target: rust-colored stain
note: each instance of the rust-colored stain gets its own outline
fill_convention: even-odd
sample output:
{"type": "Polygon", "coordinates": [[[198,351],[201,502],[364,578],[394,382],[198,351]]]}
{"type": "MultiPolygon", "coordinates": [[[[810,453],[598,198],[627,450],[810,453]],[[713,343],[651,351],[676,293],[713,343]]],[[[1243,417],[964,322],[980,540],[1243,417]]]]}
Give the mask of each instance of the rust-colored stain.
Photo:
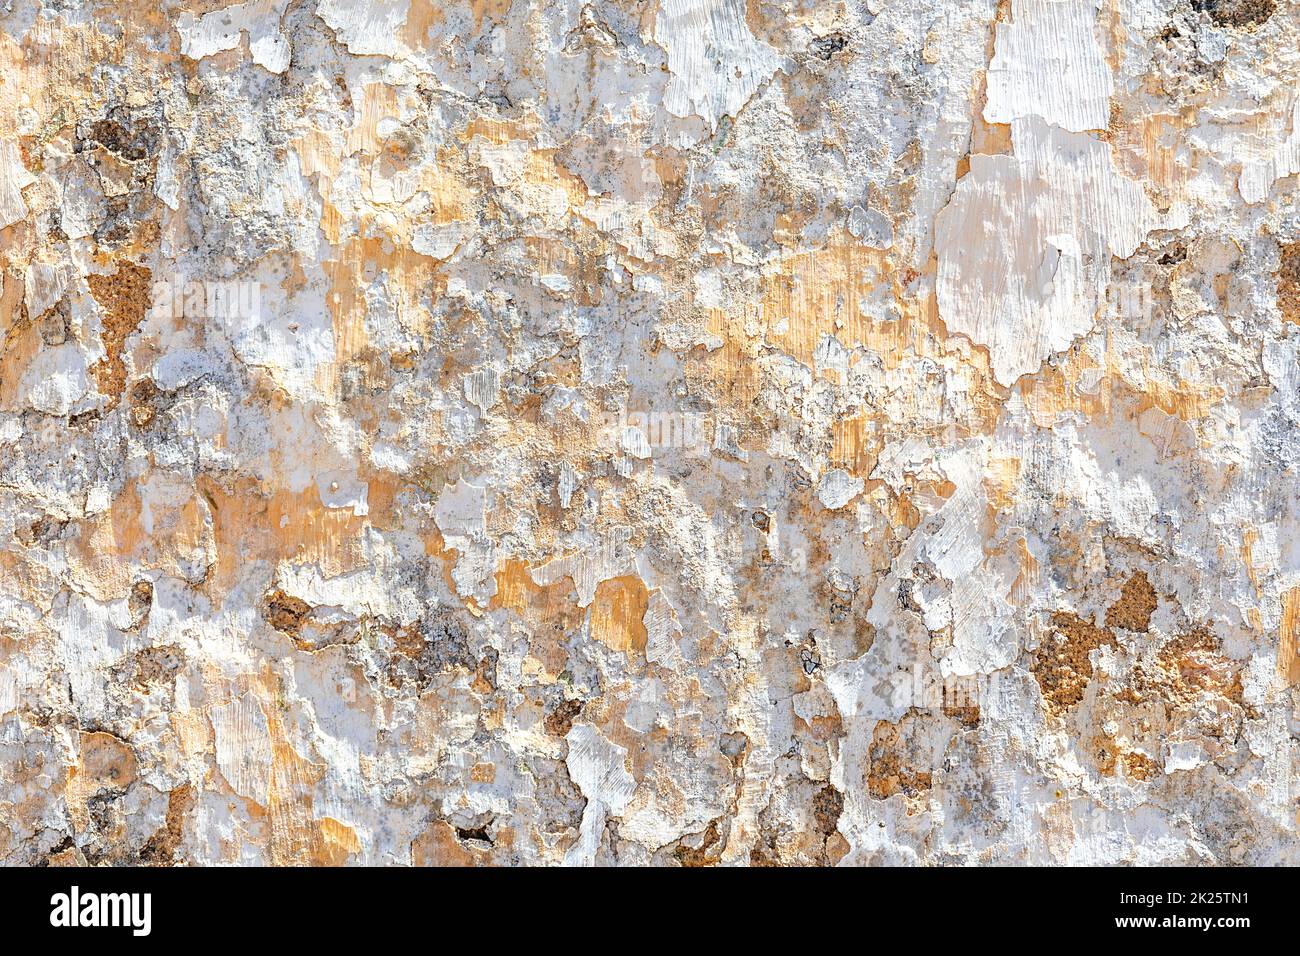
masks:
{"type": "Polygon", "coordinates": [[[1147,632],[1151,617],[1158,605],[1157,595],[1145,572],[1139,570],[1127,579],[1116,602],[1107,610],[1106,619],[1107,626],[1124,628],[1131,631],[1147,632]]]}
{"type": "Polygon", "coordinates": [[[1052,616],[1050,629],[1035,655],[1032,670],[1049,711],[1058,714],[1081,702],[1094,673],[1092,653],[1104,645],[1114,646],[1115,640],[1111,632],[1067,612],[1058,612],[1052,616]]]}
{"type": "Polygon", "coordinates": [[[1282,621],[1279,634],[1277,665],[1278,673],[1287,684],[1294,686],[1300,682],[1300,586],[1284,592],[1282,604],[1282,621]]]}
{"type": "Polygon", "coordinates": [[[127,371],[122,355],[126,340],[137,328],[151,306],[151,271],[128,261],[118,260],[115,272],[107,275],[91,274],[86,277],[91,291],[103,310],[103,332],[101,336],[105,357],[95,364],[90,370],[101,390],[109,396],[111,408],[117,403],[125,386],[127,371]]]}
{"type": "Polygon", "coordinates": [[[1300,324],[1300,240],[1281,247],[1280,264],[1278,274],[1278,304],[1283,320],[1295,324],[1300,324]]]}
{"type": "Polygon", "coordinates": [[[605,580],[597,586],[590,613],[591,636],[612,650],[625,652],[630,657],[644,657],[647,640],[644,618],[648,607],[649,593],[639,576],[629,575],[605,580]]]}

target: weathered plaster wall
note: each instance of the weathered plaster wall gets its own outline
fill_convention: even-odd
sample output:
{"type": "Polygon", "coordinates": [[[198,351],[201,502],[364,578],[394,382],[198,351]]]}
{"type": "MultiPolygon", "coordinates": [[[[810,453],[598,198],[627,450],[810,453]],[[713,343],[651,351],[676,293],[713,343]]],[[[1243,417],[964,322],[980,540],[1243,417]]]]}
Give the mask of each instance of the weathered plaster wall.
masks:
{"type": "Polygon", "coordinates": [[[0,9],[0,853],[3,862],[422,864],[1297,863],[1300,592],[1300,4],[1293,0],[592,0],[248,0],[8,0],[0,9]]]}

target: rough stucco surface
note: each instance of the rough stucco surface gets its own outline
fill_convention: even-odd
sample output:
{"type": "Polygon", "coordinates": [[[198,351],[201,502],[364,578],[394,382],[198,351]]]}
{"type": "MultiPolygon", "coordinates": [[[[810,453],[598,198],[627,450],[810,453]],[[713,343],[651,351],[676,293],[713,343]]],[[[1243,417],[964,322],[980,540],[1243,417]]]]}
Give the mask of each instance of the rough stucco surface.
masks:
{"type": "Polygon", "coordinates": [[[8,863],[466,864],[1297,863],[1300,564],[1300,4],[1293,0],[594,0],[250,0],[246,3],[7,0],[0,15],[0,859],[8,863]]]}

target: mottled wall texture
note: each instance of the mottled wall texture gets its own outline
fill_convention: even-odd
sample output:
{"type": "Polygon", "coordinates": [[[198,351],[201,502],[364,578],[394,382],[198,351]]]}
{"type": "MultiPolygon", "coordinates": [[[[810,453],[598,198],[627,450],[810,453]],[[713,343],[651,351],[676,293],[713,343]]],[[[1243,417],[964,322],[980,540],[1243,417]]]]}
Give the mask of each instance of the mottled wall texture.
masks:
{"type": "Polygon", "coordinates": [[[616,865],[1300,864],[1300,0],[2,0],[0,30],[0,858],[7,864],[616,865]]]}

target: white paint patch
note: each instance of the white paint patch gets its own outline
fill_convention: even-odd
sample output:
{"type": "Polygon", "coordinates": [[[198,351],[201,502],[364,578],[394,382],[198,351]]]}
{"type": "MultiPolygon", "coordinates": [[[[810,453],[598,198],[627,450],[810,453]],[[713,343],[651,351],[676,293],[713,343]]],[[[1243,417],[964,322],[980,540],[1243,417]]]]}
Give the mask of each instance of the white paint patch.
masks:
{"type": "Polygon", "coordinates": [[[1075,132],[1107,129],[1113,84],[1109,68],[1096,36],[1096,6],[1093,0],[1012,0],[1012,22],[998,24],[994,55],[987,72],[987,100],[984,112],[985,122],[1006,124],[1034,115],[1053,125],[1075,132]]]}
{"type": "Polygon", "coordinates": [[[320,0],[316,9],[317,15],[333,30],[342,44],[354,55],[373,55],[399,57],[409,52],[399,37],[400,30],[405,24],[410,6],[410,0],[320,0]]]}
{"type": "Polygon", "coordinates": [[[273,757],[268,723],[257,698],[249,693],[226,704],[213,706],[207,712],[215,734],[215,757],[218,768],[234,792],[264,806],[269,803],[273,757]]]}
{"type": "Polygon", "coordinates": [[[0,228],[4,228],[27,217],[28,210],[20,190],[36,181],[23,164],[18,149],[18,142],[14,139],[0,140],[0,228]]]}
{"type": "Polygon", "coordinates": [[[175,24],[181,39],[182,54],[195,60],[239,47],[242,34],[247,34],[252,61],[274,74],[281,74],[288,68],[291,54],[290,43],[280,31],[280,22],[287,0],[258,0],[234,5],[196,17],[188,12],[182,13],[175,24]]]}
{"type": "Polygon", "coordinates": [[[1267,198],[1273,185],[1277,180],[1300,172],[1300,98],[1296,99],[1292,114],[1290,133],[1284,141],[1276,146],[1272,153],[1261,160],[1248,160],[1244,162],[1238,183],[1238,188],[1244,200],[1252,204],[1262,203],[1267,198]]]}
{"type": "Polygon", "coordinates": [[[665,50],[672,77],[665,95],[665,106],[670,113],[683,118],[698,115],[715,131],[723,116],[735,116],[780,65],[780,57],[773,48],[753,36],[746,22],[745,0],[662,0],[656,20],[655,39],[665,50]]]}
{"type": "Polygon", "coordinates": [[[841,469],[831,469],[822,479],[818,487],[818,497],[824,507],[830,510],[838,510],[846,505],[862,492],[864,485],[863,479],[854,477],[841,469]]]}
{"type": "Polygon", "coordinates": [[[1035,117],[1013,122],[1014,155],[972,155],[970,173],[960,181],[951,201],[936,218],[939,313],[950,329],[988,347],[997,381],[1009,385],[1091,328],[1105,300],[1112,256],[1127,259],[1161,219],[1140,185],[1120,174],[1112,164],[1109,145],[1087,135],[1064,132],[1035,117]]]}

